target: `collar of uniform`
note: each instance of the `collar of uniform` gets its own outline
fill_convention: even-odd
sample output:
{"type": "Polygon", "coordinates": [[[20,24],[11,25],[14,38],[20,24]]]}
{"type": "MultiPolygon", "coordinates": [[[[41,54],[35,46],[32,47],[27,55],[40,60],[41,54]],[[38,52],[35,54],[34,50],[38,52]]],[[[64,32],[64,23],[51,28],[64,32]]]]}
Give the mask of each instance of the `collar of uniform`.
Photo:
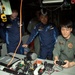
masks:
{"type": "Polygon", "coordinates": [[[12,23],[12,21],[16,21],[20,19],[17,17],[14,19],[12,20],[9,16],[9,19],[12,23]]]}
{"type": "Polygon", "coordinates": [[[73,41],[73,38],[74,36],[71,32],[70,39],[69,37],[68,41],[73,41]]]}
{"type": "Polygon", "coordinates": [[[67,41],[72,42],[73,40],[73,35],[72,32],[69,39],[67,39],[67,41]]]}
{"type": "Polygon", "coordinates": [[[73,37],[73,36],[72,32],[69,39],[65,39],[62,35],[63,40],[66,41],[71,41],[73,37]]]}

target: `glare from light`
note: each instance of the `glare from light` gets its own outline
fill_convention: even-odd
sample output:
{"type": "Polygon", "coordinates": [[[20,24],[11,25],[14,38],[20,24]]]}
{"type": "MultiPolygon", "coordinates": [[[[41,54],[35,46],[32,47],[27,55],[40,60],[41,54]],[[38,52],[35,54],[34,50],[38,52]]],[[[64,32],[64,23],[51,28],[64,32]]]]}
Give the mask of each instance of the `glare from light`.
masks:
{"type": "Polygon", "coordinates": [[[43,0],[42,3],[56,3],[63,2],[65,0],[43,0]]]}

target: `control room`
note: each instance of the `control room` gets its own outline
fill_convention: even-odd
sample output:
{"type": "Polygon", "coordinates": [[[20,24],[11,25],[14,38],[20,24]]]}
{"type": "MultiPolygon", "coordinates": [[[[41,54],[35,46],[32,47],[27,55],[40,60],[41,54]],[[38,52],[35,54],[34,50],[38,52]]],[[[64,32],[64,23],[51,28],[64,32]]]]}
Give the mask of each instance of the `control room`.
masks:
{"type": "Polygon", "coordinates": [[[75,0],[0,0],[0,75],[75,75],[75,45],[74,47],[75,43],[75,0]]]}

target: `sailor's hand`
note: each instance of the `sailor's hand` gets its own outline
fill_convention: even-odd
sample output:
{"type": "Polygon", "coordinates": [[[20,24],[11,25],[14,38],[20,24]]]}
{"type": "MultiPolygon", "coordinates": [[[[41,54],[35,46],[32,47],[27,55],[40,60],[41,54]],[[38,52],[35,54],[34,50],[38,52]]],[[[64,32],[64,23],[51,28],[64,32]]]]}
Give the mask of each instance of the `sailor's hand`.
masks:
{"type": "Polygon", "coordinates": [[[23,44],[22,47],[28,47],[28,45],[27,44],[23,44]]]}

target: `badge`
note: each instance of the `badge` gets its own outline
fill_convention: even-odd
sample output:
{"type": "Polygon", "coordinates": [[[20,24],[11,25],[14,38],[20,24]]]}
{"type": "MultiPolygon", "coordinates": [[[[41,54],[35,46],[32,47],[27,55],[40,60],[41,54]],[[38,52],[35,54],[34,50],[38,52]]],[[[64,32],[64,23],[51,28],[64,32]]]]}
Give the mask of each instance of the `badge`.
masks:
{"type": "Polygon", "coordinates": [[[40,26],[38,30],[41,31],[43,30],[43,27],[40,26]]]}
{"type": "Polygon", "coordinates": [[[68,46],[68,48],[73,48],[73,44],[71,43],[69,43],[68,46]]]}
{"type": "Polygon", "coordinates": [[[54,27],[52,26],[50,26],[50,29],[54,29],[54,27]]]}
{"type": "Polygon", "coordinates": [[[6,28],[11,28],[12,26],[12,24],[7,24],[6,28]]]}
{"type": "Polygon", "coordinates": [[[59,44],[61,45],[65,44],[61,41],[59,41],[59,44]]]}

